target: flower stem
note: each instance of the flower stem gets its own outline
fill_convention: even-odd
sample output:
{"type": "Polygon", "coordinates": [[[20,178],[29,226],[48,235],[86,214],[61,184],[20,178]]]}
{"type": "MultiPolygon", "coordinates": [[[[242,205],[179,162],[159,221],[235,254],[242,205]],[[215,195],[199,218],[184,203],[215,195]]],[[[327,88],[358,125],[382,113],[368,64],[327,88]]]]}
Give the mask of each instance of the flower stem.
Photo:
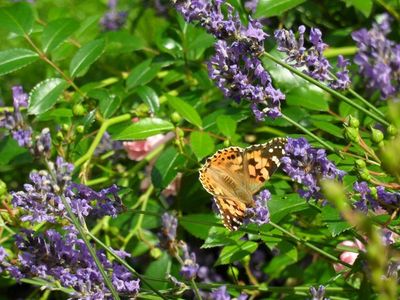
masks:
{"type": "Polygon", "coordinates": [[[278,64],[287,69],[298,76],[312,83],[327,92],[339,99],[345,102],[369,116],[373,119],[387,126],[391,125],[379,116],[377,116],[365,108],[355,103],[350,99],[338,92],[321,83],[313,78],[303,73],[295,68],[266,52],[264,52],[263,55],[278,64]]]}
{"type": "Polygon", "coordinates": [[[107,128],[118,123],[119,123],[130,120],[131,116],[130,114],[124,114],[104,121],[101,126],[92,143],[87,152],[77,160],[75,161],[74,166],[77,167],[81,165],[82,163],[86,162],[86,163],[90,162],[92,156],[96,148],[100,142],[107,128]]]}
{"type": "MultiPolygon", "coordinates": [[[[363,103],[380,116],[380,117],[385,118],[385,115],[371,103],[366,99],[359,94],[350,87],[346,90],[363,103]]],[[[336,80],[337,80],[337,76],[331,72],[329,72],[329,75],[336,80]]]]}
{"type": "Polygon", "coordinates": [[[276,223],[270,221],[269,224],[283,233],[287,235],[296,241],[303,244],[309,248],[329,259],[337,263],[339,263],[349,268],[353,267],[352,266],[340,260],[336,257],[319,248],[312,244],[308,242],[301,239],[277,224],[274,224],[276,223]]]}
{"type": "Polygon", "coordinates": [[[322,145],[329,150],[341,156],[341,153],[336,149],[327,143],[323,140],[307,129],[303,126],[298,123],[289,117],[284,114],[282,114],[282,118],[283,118],[290,123],[296,127],[304,132],[322,145]]]}
{"type": "MultiPolygon", "coordinates": [[[[119,300],[120,298],[105,270],[98,257],[97,256],[96,252],[90,243],[90,242],[86,235],[90,233],[85,229],[81,225],[78,219],[73,212],[70,205],[66,199],[62,190],[58,193],[61,200],[68,214],[68,215],[74,226],[78,231],[88,250],[93,258],[95,263],[99,270],[104,280],[106,285],[110,291],[114,299],[119,300]]],[[[53,169],[50,165],[46,159],[46,165],[49,172],[55,184],[57,183],[57,179],[53,169]]]]}
{"type": "Polygon", "coordinates": [[[74,83],[73,79],[68,76],[52,61],[48,58],[44,52],[39,49],[30,37],[29,35],[25,34],[24,37],[31,46],[38,54],[40,59],[41,59],[48,64],[58,72],[67,82],[70,85],[79,93],[81,97],[85,98],[86,96],[80,88],[74,83]]]}
{"type": "Polygon", "coordinates": [[[163,299],[166,299],[164,295],[162,294],[148,283],[148,281],[124,260],[119,257],[116,253],[95,236],[92,233],[88,232],[88,235],[99,245],[108,253],[115,258],[115,260],[119,262],[120,264],[124,266],[133,274],[137,277],[145,284],[155,293],[160,297],[163,299]]]}
{"type": "MultiPolygon", "coordinates": [[[[138,216],[138,220],[136,223],[134,227],[125,238],[122,245],[121,250],[124,250],[127,245],[133,236],[137,234],[137,233],[139,229],[140,231],[145,214],[141,214],[138,216]]],[[[150,196],[154,190],[154,186],[150,185],[144,194],[139,198],[138,202],[142,202],[141,209],[142,211],[146,211],[148,201],[150,196]]]]}

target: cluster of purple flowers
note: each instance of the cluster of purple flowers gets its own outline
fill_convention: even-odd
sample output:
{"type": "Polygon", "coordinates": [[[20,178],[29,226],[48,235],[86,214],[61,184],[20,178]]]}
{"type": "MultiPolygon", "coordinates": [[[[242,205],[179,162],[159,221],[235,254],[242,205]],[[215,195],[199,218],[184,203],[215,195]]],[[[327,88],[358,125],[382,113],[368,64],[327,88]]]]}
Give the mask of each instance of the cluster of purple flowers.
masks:
{"type": "Polygon", "coordinates": [[[383,15],[382,20],[378,23],[374,23],[371,30],[362,29],[352,33],[353,40],[357,43],[358,51],[354,60],[359,67],[359,72],[364,78],[368,88],[372,91],[380,91],[383,99],[393,96],[400,92],[400,45],[388,39],[387,36],[391,31],[389,15],[383,15]]]}
{"type": "Polygon", "coordinates": [[[394,208],[399,207],[400,203],[400,193],[387,191],[383,186],[372,187],[370,188],[367,183],[367,182],[363,181],[354,183],[353,188],[359,195],[360,199],[354,204],[356,208],[365,213],[368,211],[368,203],[374,211],[378,211],[383,209],[389,212],[392,212],[394,208]]]}
{"type": "Polygon", "coordinates": [[[340,55],[338,58],[337,66],[339,70],[336,74],[336,79],[334,79],[330,73],[331,65],[323,53],[327,46],[323,41],[321,31],[317,28],[311,28],[309,36],[309,40],[312,46],[307,49],[304,45],[305,40],[304,35],[307,28],[302,24],[298,29],[298,40],[292,30],[281,29],[275,31],[274,36],[278,44],[278,51],[284,52],[287,56],[286,61],[293,64],[293,66],[300,68],[305,68],[304,73],[321,82],[328,82],[331,87],[335,89],[342,90],[348,88],[351,82],[349,77],[349,73],[347,69],[349,62],[340,55]]]}
{"type": "Polygon", "coordinates": [[[177,0],[175,5],[177,10],[183,15],[186,21],[191,22],[197,22],[218,39],[218,41],[215,45],[216,53],[209,62],[208,67],[210,76],[226,96],[238,101],[245,99],[251,102],[251,107],[257,120],[262,120],[267,116],[273,118],[280,116],[280,102],[286,98],[281,92],[273,87],[271,78],[269,74],[264,68],[261,61],[258,57],[264,50],[264,41],[267,35],[262,29],[262,25],[258,21],[250,19],[248,25],[244,26],[241,22],[239,16],[235,14],[233,8],[223,0],[210,1],[206,0],[177,0]],[[222,4],[226,4],[227,12],[226,16],[222,11],[222,4]]]}
{"type": "Polygon", "coordinates": [[[165,249],[173,256],[179,255],[179,249],[181,249],[183,254],[183,263],[181,268],[180,273],[186,280],[190,280],[195,278],[199,269],[199,266],[196,261],[196,256],[194,252],[189,252],[187,244],[183,241],[178,240],[176,236],[177,232],[178,221],[176,217],[165,212],[162,216],[162,228],[159,234],[160,246],[165,249]]]}
{"type": "Polygon", "coordinates": [[[95,216],[100,217],[106,215],[116,216],[122,209],[122,203],[118,195],[118,189],[115,185],[97,192],[86,186],[81,184],[76,184],[71,181],[71,176],[73,169],[73,165],[64,161],[61,157],[58,157],[55,164],[50,163],[53,173],[57,175],[55,181],[49,172],[44,170],[38,171],[32,171],[30,174],[30,183],[24,185],[24,191],[12,192],[12,202],[13,206],[23,209],[22,221],[28,221],[32,223],[39,222],[49,222],[53,223],[57,222],[58,218],[66,218],[67,214],[64,206],[61,200],[61,193],[62,193],[76,215],[80,217],[95,216]]]}
{"type": "MultiPolygon", "coordinates": [[[[97,267],[94,260],[84,242],[78,238],[76,229],[72,226],[64,227],[64,233],[62,234],[52,229],[50,229],[42,233],[35,233],[30,230],[22,230],[16,237],[16,245],[20,252],[17,259],[6,259],[7,255],[2,247],[0,247],[0,264],[2,268],[8,271],[10,275],[18,280],[25,278],[41,278],[50,282],[58,281],[62,286],[74,289],[71,297],[82,299],[110,299],[111,295],[104,283],[102,276],[97,267]]],[[[139,285],[140,281],[132,279],[131,274],[126,268],[118,264],[110,262],[103,251],[97,251],[97,255],[104,268],[109,275],[113,284],[118,292],[130,297],[135,297],[139,291],[139,285]]],[[[122,251],[116,251],[121,258],[125,258],[131,256],[127,253],[122,251]]]]}
{"type": "Polygon", "coordinates": [[[26,124],[20,110],[23,107],[28,107],[28,96],[23,90],[22,86],[12,86],[13,96],[13,104],[14,110],[11,112],[5,110],[5,116],[0,122],[0,127],[4,128],[9,130],[15,140],[18,142],[19,146],[24,147],[30,148],[33,144],[32,137],[32,131],[31,127],[26,124]]]}
{"type": "Polygon", "coordinates": [[[0,120],[0,128],[4,128],[8,130],[16,142],[22,147],[28,148],[33,155],[40,156],[49,157],[51,152],[51,138],[49,128],[44,128],[39,135],[34,137],[32,128],[26,122],[21,112],[21,108],[26,108],[28,105],[28,94],[24,93],[22,86],[12,86],[13,98],[13,111],[11,112],[6,110],[4,118],[0,120]]]}
{"type": "Polygon", "coordinates": [[[117,0],[109,0],[108,3],[109,10],[107,11],[100,21],[100,23],[104,31],[115,31],[120,29],[125,23],[128,16],[128,13],[125,11],[118,11],[116,10],[117,4],[117,0]]]}
{"type": "Polygon", "coordinates": [[[262,191],[257,195],[255,197],[254,195],[255,205],[253,208],[248,208],[245,214],[249,216],[249,218],[245,220],[250,223],[254,223],[260,226],[261,225],[266,224],[269,222],[270,218],[269,219],[270,214],[267,205],[267,201],[271,199],[271,193],[266,189],[262,191]]]}
{"type": "Polygon", "coordinates": [[[298,193],[303,197],[307,199],[313,198],[317,200],[323,199],[323,197],[319,183],[321,179],[337,179],[341,180],[346,173],[336,168],[335,164],[328,159],[324,149],[315,149],[303,138],[296,139],[288,138],[288,142],[285,147],[285,155],[281,160],[283,167],[283,171],[287,173],[293,180],[303,185],[305,188],[299,190],[298,193]]]}

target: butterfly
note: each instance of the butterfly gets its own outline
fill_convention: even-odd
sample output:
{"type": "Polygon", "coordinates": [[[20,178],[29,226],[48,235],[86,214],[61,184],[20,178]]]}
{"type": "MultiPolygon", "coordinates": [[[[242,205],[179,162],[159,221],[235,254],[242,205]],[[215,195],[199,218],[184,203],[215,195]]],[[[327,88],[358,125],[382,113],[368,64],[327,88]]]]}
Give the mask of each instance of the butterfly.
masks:
{"type": "Polygon", "coordinates": [[[253,196],[262,188],[265,183],[280,165],[280,159],[285,155],[285,146],[287,142],[287,138],[274,138],[266,143],[251,146],[246,148],[234,147],[230,147],[219,150],[212,156],[208,158],[203,166],[199,171],[200,174],[199,179],[206,191],[213,196],[217,207],[223,220],[224,226],[231,231],[237,230],[246,216],[246,209],[255,206],[253,196]]]}

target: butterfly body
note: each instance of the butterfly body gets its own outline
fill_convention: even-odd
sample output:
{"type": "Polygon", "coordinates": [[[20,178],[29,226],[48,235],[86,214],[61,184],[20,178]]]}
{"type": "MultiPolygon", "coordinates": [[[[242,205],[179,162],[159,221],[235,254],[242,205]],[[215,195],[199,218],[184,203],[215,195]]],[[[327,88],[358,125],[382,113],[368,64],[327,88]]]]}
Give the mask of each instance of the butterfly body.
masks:
{"type": "Polygon", "coordinates": [[[284,154],[284,149],[287,139],[285,138],[275,138],[264,144],[254,145],[246,148],[234,147],[230,147],[219,150],[209,158],[200,170],[200,180],[204,188],[212,195],[223,219],[224,225],[230,230],[237,230],[242,223],[246,213],[246,209],[255,206],[253,197],[263,186],[280,164],[280,159],[284,154]]]}

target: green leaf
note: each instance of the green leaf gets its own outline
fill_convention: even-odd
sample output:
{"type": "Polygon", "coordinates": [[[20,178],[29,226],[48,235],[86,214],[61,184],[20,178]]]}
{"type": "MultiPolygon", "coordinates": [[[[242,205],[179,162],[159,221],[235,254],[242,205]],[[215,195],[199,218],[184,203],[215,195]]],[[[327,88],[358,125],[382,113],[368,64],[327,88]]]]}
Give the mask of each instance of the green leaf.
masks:
{"type": "Polygon", "coordinates": [[[297,262],[298,260],[298,254],[296,246],[286,241],[283,241],[278,244],[277,248],[279,249],[279,255],[275,256],[269,263],[268,265],[263,271],[267,274],[273,278],[277,278],[286,267],[297,262]]]}
{"type": "Polygon", "coordinates": [[[37,115],[47,111],[55,104],[60,96],[68,85],[66,81],[62,79],[58,78],[52,78],[41,82],[34,87],[31,92],[29,96],[29,102],[28,113],[31,114],[37,115]]]}
{"type": "Polygon", "coordinates": [[[4,75],[17,70],[26,66],[38,60],[39,56],[34,52],[30,50],[26,49],[22,49],[16,48],[18,49],[13,49],[2,51],[0,53],[0,76],[4,75]]]}
{"type": "Polygon", "coordinates": [[[208,235],[204,243],[201,247],[202,248],[206,248],[219,247],[231,245],[237,245],[237,244],[244,235],[245,233],[240,231],[232,232],[223,227],[220,227],[214,226],[209,229],[208,235]]]}
{"type": "Polygon", "coordinates": [[[131,124],[113,137],[114,140],[141,140],[146,138],[166,131],[170,131],[174,129],[173,124],[169,122],[162,119],[156,118],[144,118],[146,119],[141,119],[137,122],[131,124]]]}
{"type": "Polygon", "coordinates": [[[139,86],[136,90],[136,92],[143,101],[148,105],[150,109],[153,113],[158,111],[160,106],[159,99],[157,94],[151,87],[145,86],[139,86]]]}
{"type": "Polygon", "coordinates": [[[4,28],[9,31],[15,33],[19,35],[29,34],[32,29],[34,18],[33,12],[30,4],[25,3],[17,3],[12,6],[0,8],[0,28],[4,28]]]}
{"type": "Polygon", "coordinates": [[[372,10],[373,2],[372,0],[345,0],[347,6],[352,6],[358,10],[362,13],[363,13],[365,17],[369,17],[372,10]]]}
{"type": "Polygon", "coordinates": [[[99,58],[104,51],[105,47],[105,43],[103,39],[99,39],[90,42],[81,47],[74,56],[71,61],[69,69],[70,73],[72,77],[84,75],[92,64],[99,58]]]}
{"type": "Polygon", "coordinates": [[[199,161],[206,156],[207,156],[214,152],[214,141],[206,132],[200,131],[195,131],[190,133],[190,144],[193,151],[199,161]]]}
{"type": "Polygon", "coordinates": [[[156,63],[152,63],[152,59],[149,59],[144,61],[140,64],[133,68],[126,81],[126,85],[128,89],[131,89],[137,86],[144,85],[151,81],[157,74],[160,70],[162,66],[162,64],[156,63]]]}
{"type": "Polygon", "coordinates": [[[9,136],[5,138],[3,138],[0,142],[0,165],[6,165],[18,156],[23,153],[27,152],[28,151],[24,148],[19,146],[17,142],[12,138],[9,136]]]}
{"type": "Polygon", "coordinates": [[[346,221],[341,217],[339,211],[333,207],[329,205],[327,205],[322,208],[322,219],[324,223],[328,228],[332,236],[333,237],[334,237],[351,228],[353,227],[346,221]]]}
{"type": "Polygon", "coordinates": [[[96,90],[91,90],[88,94],[88,96],[96,99],[99,100],[99,109],[104,118],[108,119],[109,118],[114,114],[119,107],[121,103],[121,100],[119,96],[104,89],[94,89],[96,90]]]}
{"type": "Polygon", "coordinates": [[[169,95],[167,95],[168,104],[172,107],[171,108],[178,112],[185,120],[194,125],[200,128],[202,127],[202,121],[200,116],[194,108],[189,104],[181,99],[180,98],[169,95]]]}
{"type": "Polygon", "coordinates": [[[282,13],[299,5],[306,1],[307,0],[260,0],[259,2],[254,16],[255,18],[266,17],[278,16],[282,14],[282,13]]]}
{"type": "Polygon", "coordinates": [[[217,117],[217,120],[216,120],[219,131],[227,137],[231,137],[235,134],[237,126],[237,121],[235,120],[231,117],[227,115],[221,115],[217,117]]]}
{"type": "Polygon", "coordinates": [[[304,86],[298,86],[290,90],[286,95],[286,104],[293,106],[300,106],[308,109],[320,111],[328,111],[329,105],[327,100],[323,91],[317,87],[308,84],[304,86]]]}
{"type": "Polygon", "coordinates": [[[208,236],[208,234],[210,230],[211,225],[206,223],[215,223],[217,222],[217,218],[212,214],[190,214],[192,215],[187,215],[183,216],[179,219],[179,223],[183,228],[194,236],[203,240],[205,240],[208,236]]]}
{"type": "Polygon", "coordinates": [[[132,35],[128,32],[124,31],[109,31],[104,34],[107,42],[106,51],[108,55],[116,56],[122,53],[130,53],[134,51],[140,50],[146,46],[143,40],[137,37],[132,35]]]}
{"type": "Polygon", "coordinates": [[[311,118],[311,120],[312,124],[319,129],[328,133],[339,138],[342,138],[343,136],[342,129],[339,127],[329,122],[312,120],[311,118]]]}
{"type": "MultiPolygon", "coordinates": [[[[165,280],[167,276],[171,271],[171,266],[172,264],[170,256],[165,252],[163,252],[162,256],[156,260],[150,263],[145,272],[145,275],[152,279],[146,279],[152,287],[156,289],[161,290],[166,288],[169,283],[165,280]],[[150,280],[155,279],[157,280],[150,280]]],[[[145,283],[140,283],[143,284],[143,288],[148,288],[145,283]]]]}
{"type": "Polygon", "coordinates": [[[69,18],[65,18],[61,19],[58,19],[51,22],[47,25],[43,31],[42,38],[42,47],[44,52],[49,52],[55,49],[62,43],[70,36],[79,28],[79,24],[76,20],[69,18]]]}
{"type": "Polygon", "coordinates": [[[268,207],[270,211],[271,216],[271,220],[276,223],[277,223],[283,218],[287,215],[292,213],[301,211],[309,208],[309,206],[305,200],[303,199],[297,194],[289,194],[284,197],[275,195],[273,195],[271,200],[267,202],[268,207]]]}
{"type": "Polygon", "coordinates": [[[168,147],[165,151],[161,153],[156,162],[152,170],[151,176],[153,184],[157,189],[162,190],[168,186],[172,182],[176,176],[178,172],[178,168],[182,166],[186,159],[173,147],[168,147]]]}
{"type": "Polygon", "coordinates": [[[258,245],[258,243],[250,241],[240,241],[242,240],[238,241],[236,245],[232,245],[226,246],[222,249],[218,259],[215,265],[220,265],[232,263],[240,260],[246,256],[247,256],[251,254],[257,249],[258,245]]]}

